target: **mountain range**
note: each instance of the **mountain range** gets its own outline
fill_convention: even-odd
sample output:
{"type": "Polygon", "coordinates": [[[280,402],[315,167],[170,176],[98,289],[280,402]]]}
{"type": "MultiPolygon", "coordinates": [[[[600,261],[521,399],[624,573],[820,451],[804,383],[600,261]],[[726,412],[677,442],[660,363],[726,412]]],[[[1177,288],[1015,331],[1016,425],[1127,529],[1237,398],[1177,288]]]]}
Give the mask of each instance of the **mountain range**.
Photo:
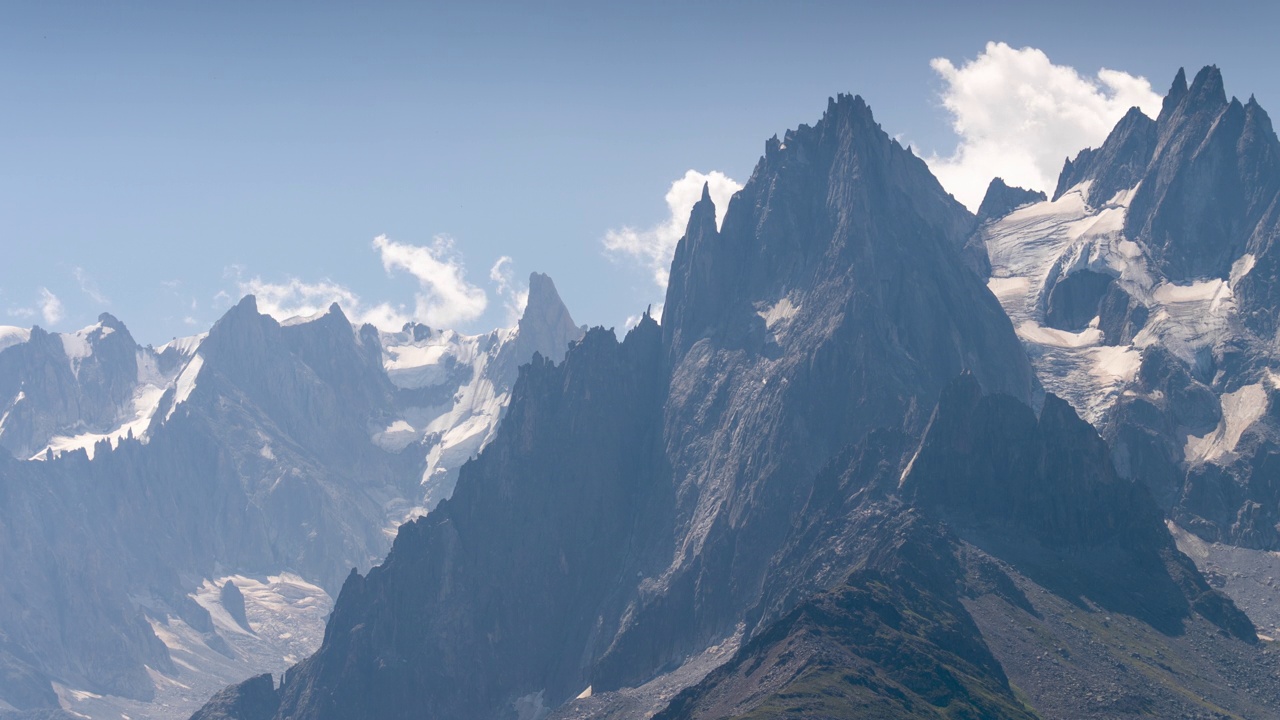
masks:
{"type": "Polygon", "coordinates": [[[212,696],[193,720],[411,718],[883,718],[1270,717],[1280,705],[1272,551],[1280,550],[1280,303],[1275,284],[1280,252],[1280,143],[1258,102],[1227,100],[1218,68],[1204,67],[1190,83],[1179,70],[1155,120],[1131,109],[1101,146],[1067,160],[1052,197],[994,180],[976,216],[947,194],[922,160],[883,131],[860,96],[837,95],[817,122],[774,137],[720,222],[708,191],[694,207],[675,253],[661,319],[646,314],[624,334],[576,327],[545,276],[531,277],[529,305],[517,328],[474,337],[412,325],[397,334],[353,327],[336,306],[319,317],[276,322],[244,299],[202,337],[139,349],[114,317],[71,336],[6,328],[0,335],[0,441],[15,457],[0,458],[6,585],[0,596],[0,696],[18,718],[64,709],[106,717],[112,695],[159,717],[175,683],[204,678],[182,706],[226,674],[255,675],[212,696]],[[318,629],[333,597],[322,635],[280,660],[254,660],[246,636],[286,636],[291,612],[318,629]],[[234,659],[221,676],[191,658],[234,659]]]}
{"type": "Polygon", "coordinates": [[[0,712],[59,707],[91,716],[185,717],[220,686],[254,673],[282,669],[314,649],[334,595],[350,568],[367,568],[388,552],[396,526],[449,495],[459,465],[491,439],[520,364],[542,354],[559,358],[581,335],[546,275],[530,278],[528,304],[518,326],[475,337],[413,324],[394,334],[352,325],[337,305],[315,317],[277,321],[259,312],[251,296],[229,310],[205,335],[174,341],[158,349],[137,346],[124,325],[105,313],[95,325],[73,334],[7,331],[0,362],[5,408],[0,420],[0,493],[4,509],[0,601],[0,712]],[[238,612],[227,612],[225,598],[240,596],[238,612]]]}

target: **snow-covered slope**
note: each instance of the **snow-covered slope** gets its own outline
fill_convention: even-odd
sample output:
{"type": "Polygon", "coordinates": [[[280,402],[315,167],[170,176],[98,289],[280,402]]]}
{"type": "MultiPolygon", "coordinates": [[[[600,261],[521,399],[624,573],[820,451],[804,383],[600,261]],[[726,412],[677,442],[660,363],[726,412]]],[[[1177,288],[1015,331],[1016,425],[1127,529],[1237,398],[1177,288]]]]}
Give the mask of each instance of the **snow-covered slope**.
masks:
{"type": "Polygon", "coordinates": [[[1280,256],[1280,145],[1265,114],[1255,102],[1226,101],[1217,68],[1204,68],[1189,88],[1181,71],[1157,120],[1131,110],[1098,150],[1087,150],[1065,167],[1054,199],[1028,203],[982,224],[978,232],[992,262],[989,286],[1013,321],[1046,390],[1066,399],[1112,442],[1120,469],[1144,480],[1181,526],[1206,538],[1271,549],[1280,547],[1280,495],[1273,482],[1280,468],[1280,335],[1276,334],[1275,270],[1280,256]]]}
{"type": "Polygon", "coordinates": [[[374,442],[385,449],[399,452],[412,445],[426,453],[426,466],[422,474],[423,502],[395,520],[402,522],[428,511],[452,493],[459,468],[491,440],[507,404],[519,367],[536,354],[558,361],[572,343],[582,338],[584,329],[574,325],[548,276],[532,274],[527,309],[517,326],[472,336],[413,324],[396,333],[382,333],[381,338],[387,375],[397,388],[398,416],[372,434],[374,442]]]}
{"type": "Polygon", "coordinates": [[[1079,331],[1049,327],[1045,324],[1046,287],[1077,270],[1086,269],[1113,275],[1129,290],[1151,296],[1151,279],[1142,262],[1139,248],[1121,235],[1127,194],[1121,194],[1102,208],[1089,208],[1083,199],[1083,188],[1076,188],[1055,201],[1029,204],[987,225],[982,231],[993,270],[988,285],[1009,315],[1020,338],[1024,341],[1047,391],[1069,400],[1086,419],[1095,423],[1115,399],[1121,388],[1135,376],[1140,354],[1133,345],[1106,345],[1096,317],[1079,331]]]}

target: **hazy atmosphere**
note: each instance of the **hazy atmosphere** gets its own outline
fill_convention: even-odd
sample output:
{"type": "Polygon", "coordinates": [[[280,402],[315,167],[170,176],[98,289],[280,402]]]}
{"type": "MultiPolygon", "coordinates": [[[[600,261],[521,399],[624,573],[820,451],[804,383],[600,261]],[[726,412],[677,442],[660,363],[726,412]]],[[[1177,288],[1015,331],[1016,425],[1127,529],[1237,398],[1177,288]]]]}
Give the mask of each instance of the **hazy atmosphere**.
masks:
{"type": "Polygon", "coordinates": [[[1255,3],[1166,3],[1157,8],[1086,2],[1046,7],[997,2],[976,13],[947,4],[705,2],[636,5],[551,3],[535,14],[517,4],[394,4],[374,12],[344,3],[179,5],[47,3],[9,7],[0,28],[0,78],[10,110],[0,120],[0,229],[7,255],[0,269],[0,324],[73,331],[107,310],[125,321],[140,341],[157,344],[202,331],[246,292],[276,315],[309,314],[337,299],[352,315],[387,328],[411,319],[472,332],[508,324],[530,270],[549,273],[580,322],[619,327],[662,298],[665,268],[704,178],[719,204],[750,175],[763,138],[819,116],[825,98],[844,91],[862,94],[887,132],[928,160],[948,190],[974,208],[991,175],[1050,192],[1064,157],[1099,141],[1131,104],[1153,113],[1177,68],[1215,63],[1228,70],[1228,91],[1280,101],[1280,84],[1266,56],[1280,10],[1255,3]]]}
{"type": "Polygon", "coordinates": [[[38,3],[0,9],[0,643],[0,720],[918,720],[1114,720],[1280,718],[1280,140],[1267,109],[1280,108],[1275,6],[1252,3],[857,3],[736,1],[673,3],[38,3]]]}

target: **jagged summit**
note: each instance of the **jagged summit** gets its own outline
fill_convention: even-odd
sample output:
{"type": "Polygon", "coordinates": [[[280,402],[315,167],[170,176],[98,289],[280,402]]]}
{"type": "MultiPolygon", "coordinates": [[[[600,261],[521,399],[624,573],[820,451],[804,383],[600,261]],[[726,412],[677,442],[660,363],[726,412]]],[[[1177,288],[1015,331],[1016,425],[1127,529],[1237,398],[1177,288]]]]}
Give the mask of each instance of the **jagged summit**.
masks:
{"type": "Polygon", "coordinates": [[[1145,173],[1155,150],[1157,123],[1149,118],[1136,106],[1126,113],[1099,148],[1082,150],[1074,160],[1068,159],[1060,175],[1053,197],[1055,201],[1068,190],[1086,181],[1091,183],[1085,200],[1096,207],[1109,201],[1118,192],[1132,188],[1145,173]]]}
{"type": "Polygon", "coordinates": [[[977,214],[979,222],[1002,217],[1017,208],[1030,203],[1046,200],[1046,195],[1042,192],[1007,185],[1003,178],[997,177],[990,182],[977,214]]]}
{"type": "Polygon", "coordinates": [[[123,331],[127,330],[124,323],[108,312],[103,312],[98,317],[98,322],[104,327],[108,327],[114,330],[123,331]]]}
{"type": "Polygon", "coordinates": [[[1222,75],[1217,65],[1210,65],[1202,68],[1192,82],[1187,92],[1187,102],[1193,105],[1202,105],[1211,107],[1224,105],[1227,101],[1222,75]]]}
{"type": "Polygon", "coordinates": [[[1188,88],[1185,68],[1179,68],[1162,103],[1162,109],[1159,118],[1162,122],[1168,114],[1180,103],[1182,99],[1188,92],[1188,88]]]}
{"type": "Polygon", "coordinates": [[[1216,66],[1205,66],[1183,93],[1184,73],[1178,74],[1157,122],[1157,140],[1151,161],[1132,200],[1124,223],[1127,236],[1143,241],[1170,280],[1181,282],[1227,277],[1232,264],[1245,253],[1261,221],[1280,193],[1280,146],[1266,114],[1255,101],[1247,108],[1234,98],[1227,100],[1221,73],[1216,66]]]}
{"type": "Polygon", "coordinates": [[[252,294],[247,294],[231,309],[243,313],[251,312],[256,314],[258,311],[256,296],[252,294]]]}

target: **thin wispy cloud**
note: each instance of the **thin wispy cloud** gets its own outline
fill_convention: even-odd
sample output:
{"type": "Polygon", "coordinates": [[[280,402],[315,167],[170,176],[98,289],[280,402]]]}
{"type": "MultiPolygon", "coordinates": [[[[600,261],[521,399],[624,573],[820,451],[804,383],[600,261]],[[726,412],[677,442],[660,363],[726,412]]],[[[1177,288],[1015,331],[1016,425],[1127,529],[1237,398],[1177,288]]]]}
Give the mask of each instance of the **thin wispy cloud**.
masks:
{"type": "Polygon", "coordinates": [[[65,316],[64,306],[58,296],[45,287],[39,287],[37,298],[32,305],[11,307],[6,310],[8,316],[25,321],[33,320],[38,316],[45,324],[51,326],[61,321],[65,316]]]}
{"type": "Polygon", "coordinates": [[[72,270],[73,275],[79,285],[81,291],[95,303],[99,305],[106,305],[111,304],[109,300],[100,290],[96,283],[81,266],[74,266],[72,270]]]}
{"type": "Polygon", "coordinates": [[[514,263],[512,257],[503,255],[499,258],[490,269],[489,274],[490,279],[495,285],[499,297],[503,299],[504,305],[507,311],[507,324],[514,324],[522,315],[528,300],[528,287],[516,281],[513,267],[514,263]]]}
{"type": "Polygon", "coordinates": [[[52,325],[61,321],[65,314],[62,302],[56,295],[45,287],[39,289],[39,299],[37,304],[41,316],[46,323],[52,325]]]}
{"type": "Polygon", "coordinates": [[[1066,158],[1087,147],[1097,147],[1129,108],[1136,106],[1153,118],[1159,111],[1161,99],[1146,78],[1104,68],[1090,78],[1071,67],[1053,64],[1043,51],[1029,47],[1016,49],[1004,43],[990,42],[979,56],[958,66],[947,58],[936,58],[930,63],[944,83],[940,101],[950,114],[959,143],[950,155],[927,157],[927,162],[944,187],[971,210],[977,208],[991,179],[998,176],[1010,184],[1051,192],[1066,158]]]}

